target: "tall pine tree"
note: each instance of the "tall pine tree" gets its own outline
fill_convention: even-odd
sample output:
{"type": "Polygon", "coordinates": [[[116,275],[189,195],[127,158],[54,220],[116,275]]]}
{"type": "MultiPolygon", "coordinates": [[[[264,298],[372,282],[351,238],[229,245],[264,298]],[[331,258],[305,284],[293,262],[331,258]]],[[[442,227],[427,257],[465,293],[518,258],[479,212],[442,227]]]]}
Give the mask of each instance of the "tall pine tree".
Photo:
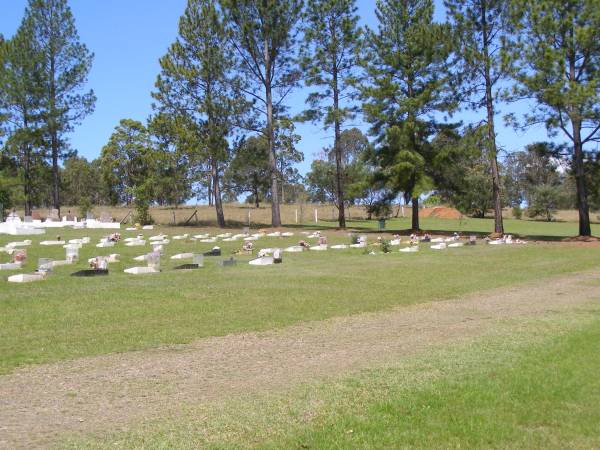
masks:
{"type": "Polygon", "coordinates": [[[290,91],[297,83],[299,74],[294,64],[295,28],[301,16],[303,0],[220,0],[226,14],[228,28],[231,33],[231,41],[240,58],[241,64],[240,68],[244,74],[247,82],[244,91],[253,102],[256,110],[265,117],[264,126],[254,126],[254,130],[265,135],[267,141],[271,184],[272,226],[277,227],[281,225],[279,188],[278,190],[277,152],[275,134],[277,116],[284,108],[283,102],[290,91]]]}
{"type": "Polygon", "coordinates": [[[30,20],[24,19],[14,36],[10,40],[0,43],[0,86],[0,113],[6,122],[7,139],[4,154],[13,160],[19,171],[23,192],[25,215],[31,215],[33,204],[33,196],[35,167],[44,155],[41,141],[43,124],[42,117],[42,105],[43,93],[40,82],[43,67],[40,55],[34,45],[32,24],[30,20]]]}
{"type": "MultiPolygon", "coordinates": [[[[234,126],[245,105],[237,91],[239,80],[232,75],[236,59],[229,44],[228,33],[224,26],[221,13],[214,0],[189,0],[186,10],[179,23],[179,37],[160,61],[162,71],[156,83],[157,91],[153,95],[158,102],[157,107],[160,112],[171,116],[175,123],[192,125],[191,129],[197,131],[197,148],[187,148],[195,154],[188,159],[193,163],[197,161],[208,161],[212,192],[218,225],[223,228],[225,224],[221,195],[223,165],[228,159],[228,144],[227,137],[231,135],[234,126]]],[[[186,131],[180,127],[182,142],[186,139],[184,135],[191,130],[188,126],[186,131]]]]}
{"type": "Polygon", "coordinates": [[[459,91],[464,103],[473,110],[485,110],[485,121],[487,132],[487,153],[490,160],[494,205],[495,233],[500,234],[504,232],[502,213],[502,205],[500,175],[498,164],[498,151],[496,142],[495,119],[497,112],[497,101],[500,90],[500,82],[508,77],[508,69],[502,56],[503,38],[507,28],[507,14],[508,0],[443,0],[457,40],[455,51],[458,56],[459,64],[456,72],[460,87],[459,91]]]}
{"type": "Polygon", "coordinates": [[[589,0],[540,0],[533,3],[516,0],[512,3],[514,7],[514,23],[520,38],[513,47],[512,56],[519,62],[515,77],[519,83],[515,91],[515,96],[535,99],[535,106],[525,117],[526,125],[543,123],[552,135],[560,131],[572,144],[572,160],[571,165],[576,184],[579,219],[579,235],[591,236],[588,195],[585,168],[586,163],[585,146],[600,141],[600,18],[598,1],[589,0]]]}
{"type": "Polygon", "coordinates": [[[52,201],[54,208],[60,209],[60,186],[59,161],[69,155],[65,134],[73,130],[74,126],[80,123],[82,119],[93,111],[96,97],[92,91],[83,92],[92,63],[93,56],[84,44],[80,42],[73,15],[66,0],[29,0],[25,13],[25,20],[31,24],[34,44],[43,61],[43,69],[40,80],[43,94],[43,112],[46,129],[45,136],[52,166],[52,201]]]}
{"type": "Polygon", "coordinates": [[[340,142],[343,121],[353,116],[350,102],[354,96],[356,81],[356,69],[361,37],[361,30],[358,26],[357,8],[354,0],[309,0],[307,5],[306,22],[303,30],[305,43],[301,53],[301,62],[306,85],[321,87],[319,91],[311,93],[308,98],[308,103],[311,109],[307,111],[309,118],[323,120],[326,128],[334,126],[334,142],[333,149],[336,171],[336,198],[338,210],[338,223],[341,228],[345,228],[346,224],[344,205],[345,201],[343,179],[344,164],[340,142]],[[327,100],[327,105],[323,110],[322,105],[327,100]]]}
{"type": "Polygon", "coordinates": [[[433,22],[434,7],[432,0],[377,0],[376,15],[379,22],[378,31],[366,30],[366,51],[363,62],[369,83],[361,89],[365,101],[363,107],[366,119],[372,124],[371,132],[376,138],[377,147],[374,153],[375,164],[378,168],[376,175],[380,182],[384,181],[392,197],[402,192],[411,200],[413,208],[412,229],[419,230],[419,196],[429,188],[429,179],[426,172],[428,159],[431,151],[428,139],[436,130],[435,113],[452,107],[451,98],[446,95],[448,79],[446,66],[451,44],[447,26],[433,22]]]}

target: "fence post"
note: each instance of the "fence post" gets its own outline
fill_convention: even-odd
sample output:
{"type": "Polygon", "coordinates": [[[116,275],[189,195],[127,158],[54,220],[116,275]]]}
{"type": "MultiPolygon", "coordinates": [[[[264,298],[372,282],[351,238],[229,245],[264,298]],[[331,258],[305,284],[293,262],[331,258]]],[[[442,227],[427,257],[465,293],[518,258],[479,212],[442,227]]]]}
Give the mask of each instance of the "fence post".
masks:
{"type": "Polygon", "coordinates": [[[314,212],[315,223],[318,223],[318,211],[315,207],[314,212]]]}

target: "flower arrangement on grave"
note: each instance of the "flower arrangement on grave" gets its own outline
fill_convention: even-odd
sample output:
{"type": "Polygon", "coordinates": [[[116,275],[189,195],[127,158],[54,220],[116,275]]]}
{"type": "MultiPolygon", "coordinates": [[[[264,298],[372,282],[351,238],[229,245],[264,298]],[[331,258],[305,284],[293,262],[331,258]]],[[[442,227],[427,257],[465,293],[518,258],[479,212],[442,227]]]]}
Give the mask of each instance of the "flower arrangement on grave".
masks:
{"type": "Polygon", "coordinates": [[[16,250],[13,254],[13,262],[16,263],[21,263],[21,264],[25,263],[27,257],[26,250],[16,250]]]}
{"type": "Polygon", "coordinates": [[[302,247],[306,249],[309,249],[310,247],[310,243],[309,245],[306,241],[302,240],[301,241],[300,240],[298,244],[301,248],[302,247]]]}
{"type": "Polygon", "coordinates": [[[108,240],[113,242],[117,242],[121,240],[121,236],[120,233],[113,233],[109,236],[108,240]]]}

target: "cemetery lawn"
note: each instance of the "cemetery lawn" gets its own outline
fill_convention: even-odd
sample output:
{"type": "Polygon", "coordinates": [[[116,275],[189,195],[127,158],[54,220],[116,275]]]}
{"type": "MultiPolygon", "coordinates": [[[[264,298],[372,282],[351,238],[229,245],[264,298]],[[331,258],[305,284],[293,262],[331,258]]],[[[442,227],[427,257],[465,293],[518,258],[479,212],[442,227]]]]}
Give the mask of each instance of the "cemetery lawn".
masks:
{"type": "MultiPolygon", "coordinates": [[[[35,244],[29,247],[26,271],[34,271],[38,257],[64,258],[63,247],[41,247],[38,243],[59,233],[65,240],[89,235],[93,242],[80,251],[81,261],[77,266],[58,267],[47,281],[25,285],[14,285],[0,279],[0,375],[27,365],[190,342],[204,337],[281,328],[295,323],[388,309],[400,306],[433,301],[594,268],[600,266],[600,248],[595,244],[563,243],[559,244],[533,243],[523,246],[487,246],[481,244],[438,253],[426,248],[417,254],[400,254],[395,247],[392,254],[365,255],[360,249],[294,254],[285,254],[282,266],[254,267],[246,264],[250,257],[238,257],[238,265],[234,267],[217,266],[217,258],[205,258],[205,267],[197,271],[173,271],[175,263],[167,258],[178,252],[207,251],[215,244],[175,241],[167,246],[161,274],[136,277],[122,273],[124,268],[143,264],[132,262],[133,257],[147,252],[148,247],[126,247],[121,243],[115,248],[97,249],[94,244],[106,231],[81,230],[77,231],[48,231],[45,236],[31,238],[35,244]],[[85,267],[87,258],[109,253],[121,253],[121,263],[112,266],[110,276],[87,279],[69,277],[70,273],[85,267]]],[[[294,245],[302,238],[298,235],[289,239],[265,238],[256,242],[257,248],[294,245]]],[[[168,234],[199,233],[199,229],[164,229],[143,232],[147,236],[163,231],[168,234]]],[[[350,242],[346,234],[332,232],[328,234],[330,244],[350,242]]],[[[240,246],[240,242],[220,243],[225,257],[240,246]]],[[[19,238],[0,236],[0,246],[19,238]]],[[[137,234],[123,231],[124,238],[137,234]]],[[[0,263],[8,259],[0,253],[0,263]]]]}
{"type": "MultiPolygon", "coordinates": [[[[578,235],[578,226],[577,222],[562,221],[552,222],[529,220],[518,220],[504,218],[505,233],[532,239],[540,239],[552,241],[560,240],[563,238],[578,235]]],[[[493,230],[493,221],[489,219],[482,219],[465,217],[459,220],[454,219],[420,218],[421,229],[429,231],[447,233],[458,232],[464,235],[474,234],[487,235],[493,230]]],[[[390,219],[386,221],[386,231],[392,232],[396,230],[402,232],[410,229],[411,225],[410,217],[390,219]]],[[[353,220],[348,222],[348,226],[361,230],[372,231],[378,231],[378,220],[353,220]]],[[[321,229],[325,227],[336,227],[337,223],[333,221],[321,221],[318,225],[321,229]]],[[[600,224],[592,224],[592,233],[596,236],[600,236],[600,224]]]]}
{"type": "Polygon", "coordinates": [[[61,444],[66,448],[273,448],[327,449],[356,448],[596,448],[600,445],[600,389],[598,347],[600,340],[600,310],[596,304],[578,311],[504,323],[494,336],[465,343],[447,346],[399,361],[385,368],[366,370],[356,375],[328,381],[303,385],[283,394],[252,396],[228,402],[220,407],[197,406],[175,419],[146,423],[126,432],[113,433],[101,438],[71,439],[61,444]]]}

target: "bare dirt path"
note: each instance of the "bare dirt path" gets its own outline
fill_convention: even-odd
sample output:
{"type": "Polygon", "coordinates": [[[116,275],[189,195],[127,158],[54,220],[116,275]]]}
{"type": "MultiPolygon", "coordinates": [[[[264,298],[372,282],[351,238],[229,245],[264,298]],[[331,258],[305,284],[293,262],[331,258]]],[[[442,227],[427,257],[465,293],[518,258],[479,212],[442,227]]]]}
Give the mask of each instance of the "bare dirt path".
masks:
{"type": "Polygon", "coordinates": [[[501,321],[508,319],[529,318],[576,308],[591,301],[600,301],[600,270],[475,294],[461,298],[317,322],[312,322],[264,333],[251,333],[203,339],[189,345],[87,358],[27,368],[0,377],[0,448],[41,447],[51,445],[66,434],[92,433],[117,431],[142,420],[162,417],[179,411],[185,405],[216,401],[247,393],[280,390],[297,383],[333,376],[339,376],[399,359],[434,346],[485,334],[501,321]]]}

